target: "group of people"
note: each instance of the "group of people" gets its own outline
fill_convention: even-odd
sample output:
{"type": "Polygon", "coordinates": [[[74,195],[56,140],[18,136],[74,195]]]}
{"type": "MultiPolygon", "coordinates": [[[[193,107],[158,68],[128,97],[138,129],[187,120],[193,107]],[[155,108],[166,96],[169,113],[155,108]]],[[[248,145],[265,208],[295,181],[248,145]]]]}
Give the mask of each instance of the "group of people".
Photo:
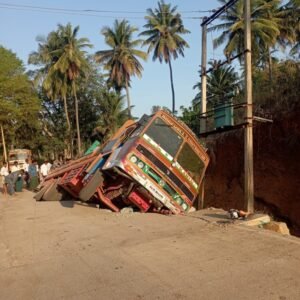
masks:
{"type": "Polygon", "coordinates": [[[12,195],[16,192],[20,192],[25,187],[30,190],[34,190],[38,185],[48,174],[53,165],[46,159],[40,167],[37,162],[38,161],[27,159],[21,168],[16,160],[13,165],[9,166],[7,162],[3,162],[0,172],[0,183],[2,187],[2,193],[12,195]]]}

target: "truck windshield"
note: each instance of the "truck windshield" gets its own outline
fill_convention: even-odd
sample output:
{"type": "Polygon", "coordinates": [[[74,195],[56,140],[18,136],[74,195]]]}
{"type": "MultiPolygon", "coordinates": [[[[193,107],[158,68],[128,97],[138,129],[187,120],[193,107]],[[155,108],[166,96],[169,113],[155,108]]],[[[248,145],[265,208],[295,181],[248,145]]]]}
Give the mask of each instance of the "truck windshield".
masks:
{"type": "Polygon", "coordinates": [[[26,153],[18,153],[14,154],[10,154],[9,157],[10,160],[24,160],[28,158],[28,154],[26,153]]]}
{"type": "Polygon", "coordinates": [[[166,123],[161,119],[157,117],[146,131],[145,134],[149,137],[159,146],[170,155],[173,157],[175,156],[179,148],[182,143],[182,137],[173,130],[171,126],[166,123]]]}
{"type": "Polygon", "coordinates": [[[192,178],[193,178],[196,183],[199,183],[201,178],[204,167],[204,164],[200,158],[193,150],[188,143],[185,143],[180,152],[178,156],[177,161],[185,171],[187,171],[192,178]]]}

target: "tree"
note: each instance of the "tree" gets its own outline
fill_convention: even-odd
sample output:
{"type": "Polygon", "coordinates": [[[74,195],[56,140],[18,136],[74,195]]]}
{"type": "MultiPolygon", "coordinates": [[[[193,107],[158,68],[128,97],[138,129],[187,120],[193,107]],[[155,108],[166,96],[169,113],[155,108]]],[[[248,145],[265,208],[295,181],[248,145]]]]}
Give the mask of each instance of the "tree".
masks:
{"type": "MultiPolygon", "coordinates": [[[[280,0],[251,0],[251,16],[252,38],[252,55],[254,62],[259,59],[259,54],[274,46],[280,33],[280,25],[281,19],[278,13],[278,11],[280,0]]],[[[224,52],[227,57],[229,57],[233,54],[238,54],[244,51],[244,0],[240,0],[234,5],[227,9],[226,13],[220,16],[221,23],[213,26],[208,30],[213,31],[222,31],[222,34],[214,40],[214,47],[216,48],[224,44],[225,44],[224,52]]],[[[227,0],[218,0],[222,5],[226,4],[227,0]]]]}
{"type": "Polygon", "coordinates": [[[53,31],[48,34],[47,38],[40,36],[36,39],[39,44],[38,47],[38,51],[32,52],[29,56],[28,63],[40,67],[36,70],[31,72],[34,78],[35,85],[41,85],[44,90],[45,90],[48,97],[53,100],[57,100],[60,96],[64,103],[65,118],[66,118],[68,137],[69,135],[69,139],[71,135],[71,127],[68,110],[67,99],[68,87],[67,82],[67,78],[58,72],[54,72],[54,64],[58,61],[59,57],[55,55],[55,51],[63,47],[62,42],[63,42],[59,35],[58,31],[53,31]]]}
{"type": "Polygon", "coordinates": [[[119,127],[128,119],[128,108],[124,109],[124,98],[117,93],[113,92],[107,90],[103,92],[101,99],[97,99],[97,106],[96,106],[100,113],[96,128],[95,129],[95,134],[101,141],[105,141],[116,132],[119,127]]]}
{"type": "Polygon", "coordinates": [[[148,14],[145,18],[147,22],[144,26],[147,30],[143,31],[140,35],[149,37],[144,41],[143,45],[149,45],[148,49],[148,53],[153,52],[153,61],[158,59],[161,64],[163,61],[169,65],[172,96],[172,112],[175,113],[175,94],[174,87],[172,66],[171,62],[172,58],[177,59],[179,55],[184,56],[184,48],[189,46],[187,42],[181,37],[182,34],[186,34],[190,32],[184,27],[180,14],[176,12],[177,7],[171,7],[171,4],[167,4],[162,0],[158,3],[158,7],[154,11],[151,9],[147,9],[148,14]]]}
{"type": "Polygon", "coordinates": [[[280,29],[280,34],[279,41],[280,45],[284,46],[289,46],[291,47],[290,51],[290,55],[294,56],[298,56],[300,59],[300,0],[291,0],[281,5],[280,12],[282,16],[282,25],[280,29]]]}
{"type": "MultiPolygon", "coordinates": [[[[232,66],[228,65],[219,66],[222,61],[210,61],[209,64],[213,69],[207,76],[207,86],[208,102],[212,105],[222,103],[234,95],[242,89],[240,79],[237,73],[232,66]]],[[[194,100],[194,104],[201,101],[201,82],[199,82],[192,88],[199,89],[200,92],[197,94],[194,100]]],[[[201,71],[198,72],[201,73],[201,71]]]]}
{"type": "Polygon", "coordinates": [[[78,25],[73,29],[71,24],[69,23],[65,26],[58,24],[58,30],[59,38],[62,40],[61,47],[53,51],[53,54],[58,57],[57,61],[53,66],[49,74],[57,74],[61,76],[62,82],[66,82],[70,86],[72,95],[74,96],[75,110],[76,124],[77,138],[78,154],[81,155],[81,142],[79,120],[78,104],[77,93],[77,82],[80,77],[84,77],[87,71],[89,66],[85,55],[86,53],[83,49],[87,47],[91,47],[87,38],[77,38],[79,27],[78,25]]]}
{"type": "Polygon", "coordinates": [[[80,27],[78,26],[73,29],[71,24],[69,23],[64,26],[59,24],[57,30],[49,33],[47,39],[37,38],[40,42],[38,51],[31,54],[29,58],[29,63],[42,66],[41,67],[36,74],[35,78],[36,82],[41,81],[43,87],[47,93],[48,97],[54,100],[61,96],[63,100],[69,137],[71,143],[71,125],[68,112],[67,97],[70,93],[74,98],[76,123],[78,154],[81,154],[81,144],[77,92],[77,82],[80,77],[84,77],[88,68],[84,48],[91,47],[86,38],[76,38],[80,27]]]}
{"type": "Polygon", "coordinates": [[[135,27],[131,26],[127,20],[118,21],[116,19],[112,28],[108,27],[104,27],[101,32],[104,35],[106,44],[112,49],[97,51],[95,55],[96,61],[103,64],[105,69],[109,71],[109,75],[108,82],[109,86],[114,87],[116,91],[120,91],[125,87],[126,90],[128,114],[131,118],[131,104],[129,92],[130,82],[131,75],[141,77],[143,68],[138,59],[146,60],[147,54],[144,52],[135,48],[143,42],[140,39],[134,40],[133,35],[138,29],[135,27]]]}
{"type": "Polygon", "coordinates": [[[13,53],[1,46],[0,47],[0,119],[0,125],[5,137],[6,143],[12,146],[33,148],[35,144],[34,140],[35,136],[30,134],[33,132],[36,134],[41,134],[38,117],[38,113],[40,108],[40,102],[27,75],[26,76],[22,61],[13,53]]]}

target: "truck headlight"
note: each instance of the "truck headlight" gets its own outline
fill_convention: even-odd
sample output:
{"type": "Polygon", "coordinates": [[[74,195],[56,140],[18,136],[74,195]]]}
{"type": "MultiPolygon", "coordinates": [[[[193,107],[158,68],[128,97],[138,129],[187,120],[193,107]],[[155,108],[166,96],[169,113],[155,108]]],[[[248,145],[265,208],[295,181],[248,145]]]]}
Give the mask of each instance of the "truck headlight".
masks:
{"type": "Polygon", "coordinates": [[[139,161],[138,164],[137,164],[140,169],[142,169],[143,168],[145,164],[141,161],[139,161]]]}
{"type": "Polygon", "coordinates": [[[136,163],[138,159],[137,158],[137,157],[133,155],[130,157],[130,160],[132,163],[136,163]]]}
{"type": "Polygon", "coordinates": [[[188,207],[186,203],[183,203],[182,206],[182,207],[185,211],[188,207]]]}

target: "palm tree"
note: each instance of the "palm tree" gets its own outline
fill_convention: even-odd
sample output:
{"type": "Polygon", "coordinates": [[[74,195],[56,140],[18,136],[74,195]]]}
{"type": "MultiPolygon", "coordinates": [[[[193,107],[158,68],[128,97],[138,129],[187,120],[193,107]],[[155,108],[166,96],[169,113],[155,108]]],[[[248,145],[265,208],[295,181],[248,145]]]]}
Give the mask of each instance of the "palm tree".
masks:
{"type": "MultiPolygon", "coordinates": [[[[280,0],[251,0],[251,15],[252,37],[252,53],[255,62],[258,59],[261,52],[264,52],[274,46],[280,33],[280,28],[281,17],[277,14],[280,2],[280,0]]],[[[228,57],[234,54],[238,54],[244,51],[244,0],[239,0],[236,4],[227,9],[227,13],[220,16],[221,23],[213,26],[208,30],[213,31],[223,30],[222,34],[214,40],[214,47],[216,48],[226,43],[224,50],[225,55],[228,57]]],[[[222,5],[226,4],[227,0],[218,0],[222,5]]]]}
{"type": "Polygon", "coordinates": [[[138,29],[130,25],[126,19],[121,21],[115,20],[113,28],[108,27],[104,27],[101,32],[104,35],[106,44],[112,49],[98,51],[95,55],[96,61],[103,64],[105,69],[109,71],[109,77],[108,82],[109,86],[113,86],[118,93],[125,87],[126,91],[128,112],[129,117],[131,117],[131,104],[129,92],[130,82],[131,75],[141,77],[143,68],[139,60],[139,58],[146,60],[147,56],[145,52],[134,48],[142,44],[142,39],[133,40],[133,35],[138,29]]]}
{"type": "Polygon", "coordinates": [[[294,56],[298,54],[298,58],[300,58],[300,0],[291,0],[286,3],[280,8],[280,12],[283,20],[280,32],[279,42],[283,47],[287,46],[287,45],[291,47],[290,51],[290,55],[294,56]]]}
{"type": "MultiPolygon", "coordinates": [[[[241,89],[241,82],[237,72],[235,72],[234,68],[228,65],[219,67],[221,61],[210,61],[209,65],[213,68],[211,73],[208,74],[207,79],[207,86],[208,102],[212,105],[219,104],[225,102],[229,98],[238,93],[241,89]]],[[[201,86],[201,82],[199,82],[192,88],[200,90],[200,91],[196,96],[193,101],[194,106],[201,101],[201,86]]],[[[201,70],[198,72],[201,73],[201,70]]]]}
{"type": "Polygon", "coordinates": [[[128,108],[124,108],[124,101],[123,97],[118,93],[110,91],[104,91],[101,99],[97,101],[97,107],[100,113],[100,117],[98,121],[98,125],[95,129],[95,135],[98,135],[102,141],[109,139],[128,118],[128,108]]]}
{"type": "Polygon", "coordinates": [[[69,86],[71,90],[71,94],[74,96],[75,112],[77,138],[78,154],[81,155],[81,140],[80,136],[79,115],[78,107],[77,90],[77,82],[80,77],[85,77],[87,70],[88,72],[89,67],[86,56],[86,53],[83,49],[87,47],[91,47],[87,38],[77,38],[79,27],[78,25],[73,29],[71,24],[69,23],[65,26],[58,24],[58,34],[61,41],[61,46],[51,53],[58,58],[53,66],[50,71],[50,75],[55,75],[58,73],[59,80],[58,82],[59,86],[65,88],[69,86]]]}
{"type": "Polygon", "coordinates": [[[45,91],[47,95],[50,99],[55,100],[60,97],[64,100],[64,108],[67,126],[68,134],[70,137],[71,127],[68,110],[67,101],[67,82],[66,77],[54,70],[53,65],[58,61],[59,57],[55,55],[55,51],[63,46],[62,41],[57,31],[53,31],[48,34],[47,38],[39,36],[36,39],[39,44],[38,47],[38,51],[32,52],[29,56],[28,63],[38,66],[40,68],[34,71],[34,81],[36,85],[40,84],[45,91]]]}
{"type": "Polygon", "coordinates": [[[175,95],[171,59],[177,59],[179,55],[184,56],[184,48],[189,46],[187,42],[181,37],[182,34],[186,34],[190,32],[184,27],[180,14],[176,12],[177,7],[171,7],[171,4],[167,4],[162,0],[158,3],[158,7],[154,11],[151,9],[146,10],[148,14],[145,18],[147,22],[144,26],[147,30],[143,31],[140,35],[149,36],[144,42],[143,45],[149,45],[148,52],[149,54],[153,50],[153,61],[158,59],[161,64],[163,61],[169,65],[172,96],[172,112],[175,113],[175,95]]]}

